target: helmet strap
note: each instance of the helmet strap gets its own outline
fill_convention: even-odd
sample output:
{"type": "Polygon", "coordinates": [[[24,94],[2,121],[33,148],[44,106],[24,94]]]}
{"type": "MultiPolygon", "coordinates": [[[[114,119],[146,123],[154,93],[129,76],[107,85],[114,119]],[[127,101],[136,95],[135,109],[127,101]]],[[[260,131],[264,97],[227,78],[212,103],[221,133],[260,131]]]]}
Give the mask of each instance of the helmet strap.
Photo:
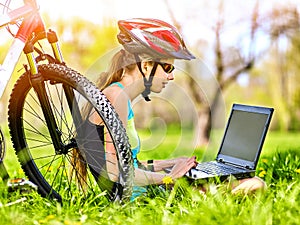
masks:
{"type": "Polygon", "coordinates": [[[145,89],[142,93],[143,98],[144,96],[145,101],[151,101],[151,100],[148,95],[151,93],[151,89],[153,78],[157,68],[158,64],[159,63],[155,62],[150,74],[148,81],[145,75],[142,70],[141,61],[138,55],[136,54],[134,54],[136,61],[137,67],[138,65],[139,70],[143,76],[144,83],[145,89]]]}

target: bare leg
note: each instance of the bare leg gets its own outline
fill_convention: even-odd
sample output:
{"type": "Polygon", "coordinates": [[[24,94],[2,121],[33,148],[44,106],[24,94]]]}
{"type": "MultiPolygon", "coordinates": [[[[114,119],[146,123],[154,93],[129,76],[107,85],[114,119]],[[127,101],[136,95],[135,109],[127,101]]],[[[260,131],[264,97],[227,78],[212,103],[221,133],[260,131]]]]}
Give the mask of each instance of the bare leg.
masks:
{"type": "Polygon", "coordinates": [[[255,176],[256,177],[243,179],[236,182],[235,183],[232,188],[232,193],[234,194],[239,193],[243,193],[247,194],[248,193],[252,193],[261,190],[265,190],[267,187],[264,181],[260,178],[255,176]]]}
{"type": "Polygon", "coordinates": [[[209,192],[213,194],[218,191],[221,187],[228,189],[234,194],[240,193],[247,194],[265,190],[267,187],[266,183],[260,178],[255,176],[256,177],[237,180],[233,177],[229,177],[227,181],[224,183],[220,185],[216,185],[212,183],[206,183],[197,187],[198,190],[203,194],[209,192]]]}

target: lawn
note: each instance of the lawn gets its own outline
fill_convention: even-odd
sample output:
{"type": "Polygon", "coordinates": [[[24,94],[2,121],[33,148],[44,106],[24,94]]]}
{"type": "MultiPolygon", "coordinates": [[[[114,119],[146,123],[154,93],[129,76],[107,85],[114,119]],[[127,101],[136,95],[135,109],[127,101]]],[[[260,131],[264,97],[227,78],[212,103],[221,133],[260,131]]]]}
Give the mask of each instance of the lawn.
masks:
{"type": "MultiPolygon", "coordinates": [[[[136,201],[122,204],[110,203],[102,197],[95,199],[84,199],[78,195],[74,194],[74,199],[66,204],[62,205],[41,197],[37,193],[23,194],[16,192],[8,192],[6,186],[2,183],[0,198],[1,205],[0,210],[1,224],[16,224],[20,225],[27,224],[141,224],[218,224],[276,224],[299,224],[300,218],[300,133],[287,133],[270,132],[267,138],[257,170],[257,175],[261,177],[266,181],[268,188],[265,192],[254,195],[232,195],[225,184],[216,192],[202,194],[195,188],[191,186],[183,179],[176,182],[174,189],[170,192],[157,194],[154,196],[141,198],[136,201]]],[[[184,141],[177,144],[173,141],[180,139],[180,133],[172,132],[164,139],[163,144],[159,144],[156,151],[147,149],[142,152],[141,158],[162,158],[166,156],[177,156],[186,152],[190,154],[194,153],[201,157],[206,154],[207,149],[199,149],[193,150],[184,148],[184,141]],[[174,151],[169,149],[175,148],[181,149],[174,151]]],[[[9,143],[8,144],[8,152],[5,160],[5,164],[11,176],[20,176],[24,175],[19,166],[9,143]]],[[[148,135],[145,131],[141,136],[147,140],[148,135]]],[[[218,138],[216,138],[216,142],[211,145],[217,145],[218,138]]],[[[152,138],[162,138],[158,136],[152,138]]]]}

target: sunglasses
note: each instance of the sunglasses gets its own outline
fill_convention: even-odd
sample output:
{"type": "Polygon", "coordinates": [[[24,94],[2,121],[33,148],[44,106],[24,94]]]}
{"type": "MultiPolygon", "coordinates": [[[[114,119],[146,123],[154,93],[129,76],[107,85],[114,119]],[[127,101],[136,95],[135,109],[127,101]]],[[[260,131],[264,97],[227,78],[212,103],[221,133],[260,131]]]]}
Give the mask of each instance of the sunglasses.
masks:
{"type": "Polygon", "coordinates": [[[165,72],[169,74],[175,69],[174,65],[168,63],[156,62],[163,68],[164,72],[165,72]]]}

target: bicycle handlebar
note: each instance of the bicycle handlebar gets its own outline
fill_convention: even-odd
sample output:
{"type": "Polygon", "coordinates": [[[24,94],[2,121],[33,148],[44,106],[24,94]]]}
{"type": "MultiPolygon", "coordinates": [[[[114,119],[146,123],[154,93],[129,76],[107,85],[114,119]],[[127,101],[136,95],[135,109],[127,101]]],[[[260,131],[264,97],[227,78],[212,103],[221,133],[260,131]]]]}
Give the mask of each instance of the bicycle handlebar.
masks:
{"type": "Polygon", "coordinates": [[[33,12],[31,11],[34,11],[34,7],[33,9],[31,5],[25,5],[21,7],[13,10],[9,12],[8,13],[9,18],[10,16],[11,22],[13,22],[23,17],[24,17],[29,14],[33,12]]]}
{"type": "Polygon", "coordinates": [[[5,26],[9,24],[15,24],[19,19],[24,18],[29,15],[33,13],[38,11],[39,9],[37,5],[35,0],[25,0],[24,3],[24,5],[16,9],[11,10],[11,11],[6,14],[2,15],[0,15],[0,27],[5,26]]]}
{"type": "Polygon", "coordinates": [[[37,1],[35,0],[24,0],[24,4],[26,5],[30,5],[34,7],[34,8],[38,8],[37,1]]]}

